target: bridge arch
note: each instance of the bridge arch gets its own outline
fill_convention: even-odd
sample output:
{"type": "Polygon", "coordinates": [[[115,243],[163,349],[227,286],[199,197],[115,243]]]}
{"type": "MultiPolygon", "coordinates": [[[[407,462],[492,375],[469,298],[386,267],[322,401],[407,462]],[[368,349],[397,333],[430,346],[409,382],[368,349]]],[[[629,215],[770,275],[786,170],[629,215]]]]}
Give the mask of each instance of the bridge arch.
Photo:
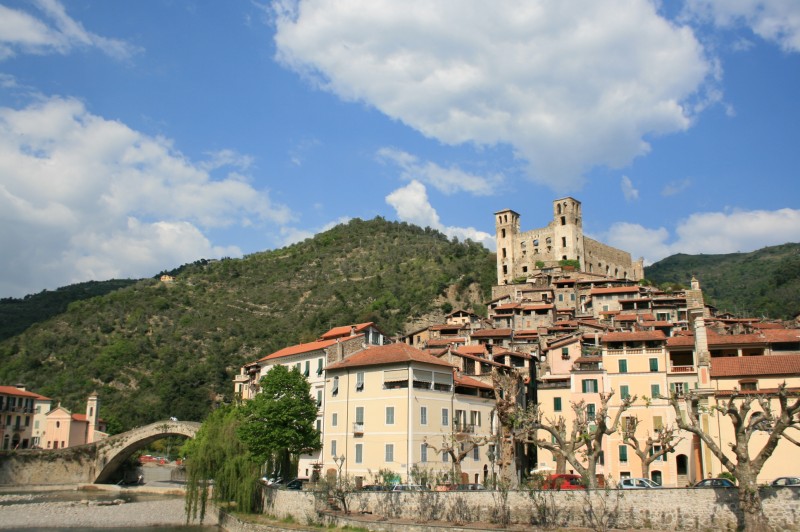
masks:
{"type": "Polygon", "coordinates": [[[95,443],[97,449],[95,465],[96,476],[93,483],[103,483],[108,481],[124,461],[137,451],[146,447],[154,441],[172,436],[182,436],[193,439],[199,429],[200,422],[169,421],[160,421],[100,440],[95,443]]]}

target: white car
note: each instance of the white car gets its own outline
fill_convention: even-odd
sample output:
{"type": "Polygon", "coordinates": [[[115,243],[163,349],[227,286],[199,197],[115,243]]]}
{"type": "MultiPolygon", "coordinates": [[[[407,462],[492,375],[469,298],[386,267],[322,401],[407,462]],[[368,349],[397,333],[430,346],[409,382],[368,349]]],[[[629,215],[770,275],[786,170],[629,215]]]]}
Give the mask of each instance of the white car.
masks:
{"type": "Polygon", "coordinates": [[[661,486],[652,481],[648,479],[642,478],[624,478],[619,481],[618,487],[621,489],[646,489],[661,488],[661,486]]]}

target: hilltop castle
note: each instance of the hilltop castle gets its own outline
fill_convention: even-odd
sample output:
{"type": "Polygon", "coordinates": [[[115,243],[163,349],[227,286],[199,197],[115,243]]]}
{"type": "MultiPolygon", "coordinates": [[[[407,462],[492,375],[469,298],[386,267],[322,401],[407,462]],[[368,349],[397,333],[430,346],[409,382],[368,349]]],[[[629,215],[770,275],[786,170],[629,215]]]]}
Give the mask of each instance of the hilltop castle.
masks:
{"type": "Polygon", "coordinates": [[[621,279],[637,281],[643,278],[643,259],[633,261],[629,253],[590,239],[583,235],[581,202],[569,196],[553,201],[553,220],[545,227],[520,233],[520,214],[510,209],[495,212],[497,252],[497,285],[511,284],[517,279],[523,279],[533,275],[534,271],[562,266],[562,261],[577,261],[580,271],[621,279]]]}

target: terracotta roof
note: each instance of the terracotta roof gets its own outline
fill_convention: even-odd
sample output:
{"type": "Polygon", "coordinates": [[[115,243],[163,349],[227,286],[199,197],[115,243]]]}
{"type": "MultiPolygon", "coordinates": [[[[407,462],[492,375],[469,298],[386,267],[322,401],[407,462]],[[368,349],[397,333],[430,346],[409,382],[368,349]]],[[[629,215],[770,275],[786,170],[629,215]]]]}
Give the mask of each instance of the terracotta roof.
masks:
{"type": "Polygon", "coordinates": [[[789,343],[800,342],[800,329],[764,329],[762,332],[763,336],[766,337],[767,341],[771,343],[789,343]]]}
{"type": "Polygon", "coordinates": [[[455,378],[455,386],[471,387],[485,389],[492,389],[494,388],[490,385],[481,381],[468,376],[462,375],[457,375],[455,378]]]}
{"type": "Polygon", "coordinates": [[[620,321],[637,321],[638,317],[636,314],[620,314],[615,317],[615,320],[620,321]]]}
{"type": "Polygon", "coordinates": [[[520,303],[508,303],[506,304],[499,305],[495,307],[494,306],[494,310],[511,310],[516,309],[520,307],[520,303]]]}
{"type": "Polygon", "coordinates": [[[72,414],[71,416],[72,420],[77,421],[84,422],[88,422],[87,416],[83,414],[72,414]]]}
{"type": "MultiPolygon", "coordinates": [[[[748,334],[722,335],[716,334],[712,331],[708,329],[708,341],[709,347],[713,347],[729,345],[754,345],[752,344],[764,345],[768,342],[765,336],[769,331],[764,331],[763,334],[748,334]]],[[[683,335],[669,338],[667,344],[669,347],[690,346],[694,346],[694,335],[683,335]]]]}
{"type": "Polygon", "coordinates": [[[506,365],[492,360],[475,355],[467,353],[461,352],[458,350],[451,350],[451,354],[465,358],[477,361],[488,364],[494,366],[506,367],[504,366],[506,365]]]}
{"type": "Polygon", "coordinates": [[[508,328],[502,328],[498,329],[482,329],[471,333],[471,337],[474,338],[488,337],[489,338],[504,337],[508,337],[511,335],[512,329],[508,328]]]}
{"type": "Polygon", "coordinates": [[[37,399],[42,400],[50,400],[49,398],[36,393],[25,390],[22,390],[16,387],[12,386],[0,386],[0,394],[8,395],[12,395],[20,397],[25,397],[37,399]]]}
{"type": "Polygon", "coordinates": [[[260,359],[259,362],[294,355],[305,353],[326,348],[337,343],[337,339],[331,339],[327,340],[323,340],[302,344],[287,347],[275,352],[260,359]]]}
{"type": "Polygon", "coordinates": [[[637,293],[640,291],[638,286],[623,286],[621,287],[599,288],[595,288],[590,291],[590,295],[610,294],[621,293],[637,293]]]}
{"type": "Polygon", "coordinates": [[[354,328],[356,333],[359,333],[366,329],[370,326],[374,326],[374,322],[367,322],[365,323],[336,327],[331,329],[320,337],[321,340],[324,340],[346,336],[350,336],[354,328]]]}
{"type": "Polygon", "coordinates": [[[752,323],[752,327],[760,329],[785,329],[786,327],[781,323],[762,322],[764,323],[752,323]]]}
{"type": "Polygon", "coordinates": [[[641,324],[642,326],[653,327],[671,327],[674,325],[672,322],[666,321],[642,321],[641,324]]]}
{"type": "Polygon", "coordinates": [[[433,325],[428,328],[431,330],[440,330],[454,329],[459,330],[464,326],[461,324],[436,324],[438,325],[433,325]]]}
{"type": "Polygon", "coordinates": [[[515,338],[529,337],[533,337],[538,336],[538,330],[534,329],[522,329],[524,330],[520,330],[514,331],[514,334],[515,338]]]}
{"type": "Polygon", "coordinates": [[[466,338],[460,337],[448,337],[446,338],[439,338],[429,339],[427,342],[428,346],[433,347],[438,347],[445,346],[456,343],[464,343],[466,338]]]}
{"type": "Polygon", "coordinates": [[[464,346],[460,346],[456,349],[461,353],[466,353],[474,355],[479,355],[488,353],[485,345],[466,345],[464,346]]]}
{"type": "Polygon", "coordinates": [[[656,330],[654,331],[619,332],[610,332],[603,335],[601,340],[603,343],[633,341],[653,341],[666,340],[667,338],[661,330],[656,330]]]}
{"type": "Polygon", "coordinates": [[[522,305],[523,310],[545,310],[553,308],[555,306],[552,304],[524,304],[526,305],[522,305]]]}
{"type": "Polygon", "coordinates": [[[381,346],[370,347],[360,352],[350,356],[341,361],[328,366],[327,370],[379,365],[403,362],[417,362],[453,368],[451,364],[404,343],[395,343],[381,346]]]}
{"type": "Polygon", "coordinates": [[[783,375],[800,375],[800,355],[765,355],[763,356],[723,357],[711,357],[711,376],[715,378],[725,377],[783,375]]]}

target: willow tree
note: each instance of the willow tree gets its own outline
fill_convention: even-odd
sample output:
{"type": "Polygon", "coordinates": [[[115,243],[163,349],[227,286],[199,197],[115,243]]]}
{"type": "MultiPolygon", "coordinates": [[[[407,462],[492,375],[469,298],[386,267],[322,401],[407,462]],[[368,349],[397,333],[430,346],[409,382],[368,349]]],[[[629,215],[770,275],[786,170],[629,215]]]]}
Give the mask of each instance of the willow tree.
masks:
{"type": "Polygon", "coordinates": [[[210,494],[214,503],[220,506],[233,506],[239,511],[250,513],[260,509],[260,489],[258,483],[259,465],[237,433],[242,421],[242,412],[239,406],[224,406],[212,412],[203,423],[194,439],[188,441],[184,448],[187,459],[187,480],[185,500],[185,507],[187,523],[198,518],[201,523],[204,519],[210,494]],[[213,481],[213,490],[209,488],[213,481]]]}

